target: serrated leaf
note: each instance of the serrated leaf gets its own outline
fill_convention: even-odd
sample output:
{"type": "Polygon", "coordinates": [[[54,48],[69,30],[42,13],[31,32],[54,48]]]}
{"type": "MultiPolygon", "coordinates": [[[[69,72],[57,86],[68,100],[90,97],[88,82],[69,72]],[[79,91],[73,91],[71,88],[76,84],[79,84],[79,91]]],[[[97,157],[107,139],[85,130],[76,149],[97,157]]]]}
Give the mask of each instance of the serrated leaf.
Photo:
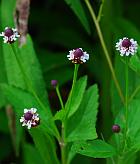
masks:
{"type": "Polygon", "coordinates": [[[76,15],[80,20],[87,32],[90,33],[90,29],[88,21],[86,16],[85,13],[84,9],[80,0],[65,0],[66,2],[72,9],[76,15]]]}
{"type": "Polygon", "coordinates": [[[97,85],[92,85],[85,93],[83,99],[76,113],[68,119],[67,124],[66,135],[66,139],[68,142],[82,140],[90,140],[97,138],[96,130],[95,125],[96,127],[96,122],[98,103],[98,92],[97,85]]]}
{"type": "Polygon", "coordinates": [[[72,147],[72,151],[74,151],[82,155],[89,156],[87,157],[99,158],[103,158],[112,157],[116,153],[114,148],[112,146],[101,140],[94,140],[92,141],[82,141],[78,143],[74,143],[72,147]]]}
{"type": "MultiPolygon", "coordinates": [[[[14,87],[6,85],[2,85],[2,88],[8,100],[15,108],[16,113],[19,118],[23,115],[23,110],[26,108],[30,108],[34,107],[38,109],[38,114],[39,112],[41,122],[39,126],[37,127],[45,133],[50,133],[52,135],[57,135],[57,134],[53,120],[52,115],[47,112],[47,110],[42,109],[42,107],[38,103],[34,97],[29,93],[19,88],[14,87]]],[[[20,124],[19,122],[19,126],[21,126],[20,124]]]]}
{"type": "Polygon", "coordinates": [[[68,99],[65,107],[66,111],[68,111],[68,117],[72,116],[76,111],[78,108],[81,102],[86,88],[87,82],[87,76],[85,76],[81,78],[76,82],[74,89],[72,93],[69,97],[68,99]]]}

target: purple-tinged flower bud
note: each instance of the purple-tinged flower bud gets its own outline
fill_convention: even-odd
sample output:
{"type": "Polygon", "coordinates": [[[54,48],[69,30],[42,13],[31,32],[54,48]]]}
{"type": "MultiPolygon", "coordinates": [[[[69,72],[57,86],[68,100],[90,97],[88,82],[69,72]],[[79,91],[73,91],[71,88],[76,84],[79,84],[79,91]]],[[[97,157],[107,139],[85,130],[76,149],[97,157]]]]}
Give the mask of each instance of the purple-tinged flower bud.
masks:
{"type": "Polygon", "coordinates": [[[4,37],[3,38],[4,43],[9,43],[10,44],[14,43],[17,39],[17,38],[21,37],[20,36],[17,30],[17,29],[12,28],[8,27],[6,27],[4,31],[5,32],[0,33],[0,36],[4,37]]]}
{"type": "Polygon", "coordinates": [[[26,120],[28,121],[32,119],[33,115],[31,112],[28,112],[24,114],[25,121],[26,120]]]}
{"type": "Polygon", "coordinates": [[[14,34],[13,30],[12,29],[8,27],[9,28],[6,28],[4,32],[5,36],[10,37],[14,34]]]}
{"type": "Polygon", "coordinates": [[[124,39],[122,42],[122,46],[128,48],[131,46],[131,43],[129,39],[124,39]]]}
{"type": "Polygon", "coordinates": [[[24,109],[24,113],[22,117],[20,119],[21,124],[22,122],[22,126],[27,126],[28,129],[30,129],[30,128],[38,126],[40,124],[40,120],[39,115],[37,112],[37,109],[36,108],[32,108],[30,109],[24,109]]]}
{"type": "Polygon", "coordinates": [[[89,53],[88,55],[86,51],[85,53],[82,49],[83,48],[75,48],[77,49],[72,49],[74,50],[69,51],[69,55],[67,55],[68,59],[72,61],[72,63],[77,64],[82,64],[86,62],[88,59],[89,61],[89,53]]]}
{"type": "Polygon", "coordinates": [[[54,88],[58,85],[58,81],[56,80],[51,80],[51,84],[54,88]]]}
{"type": "Polygon", "coordinates": [[[83,56],[83,52],[80,48],[76,48],[78,49],[75,49],[74,54],[74,58],[81,58],[79,57],[83,56]]]}
{"type": "Polygon", "coordinates": [[[117,42],[115,47],[117,48],[115,49],[119,51],[121,56],[124,56],[135,55],[136,51],[137,53],[138,46],[137,41],[136,41],[133,39],[129,39],[125,37],[123,39],[119,39],[119,41],[117,42]]]}
{"type": "Polygon", "coordinates": [[[112,126],[112,131],[115,133],[119,133],[120,131],[121,130],[119,125],[116,124],[112,126]]]}

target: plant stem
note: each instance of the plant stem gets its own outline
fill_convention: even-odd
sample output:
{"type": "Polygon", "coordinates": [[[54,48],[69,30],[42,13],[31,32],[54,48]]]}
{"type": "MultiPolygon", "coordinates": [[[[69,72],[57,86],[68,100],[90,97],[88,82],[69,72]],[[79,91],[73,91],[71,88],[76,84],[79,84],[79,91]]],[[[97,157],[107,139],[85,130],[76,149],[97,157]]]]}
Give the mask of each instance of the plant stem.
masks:
{"type": "Polygon", "coordinates": [[[100,22],[102,14],[103,7],[104,3],[104,0],[102,0],[99,11],[97,18],[97,21],[100,22]]]}
{"type": "Polygon", "coordinates": [[[100,26],[95,14],[93,8],[92,8],[90,3],[89,0],[85,0],[85,2],[87,6],[93,20],[93,21],[95,24],[96,29],[100,40],[101,44],[102,47],[106,58],[111,72],[112,76],[113,79],[115,84],[120,97],[122,102],[124,103],[124,97],[119,84],[117,79],[115,73],[110,57],[109,53],[106,46],[103,36],[103,34],[102,34],[100,26]]]}
{"type": "Polygon", "coordinates": [[[127,82],[129,82],[128,75],[128,58],[126,55],[126,59],[124,60],[126,60],[125,69],[125,120],[126,122],[124,135],[125,145],[126,147],[126,139],[127,135],[128,123],[128,95],[129,95],[128,91],[129,93],[128,88],[129,83],[127,82]]]}
{"type": "MultiPolygon", "coordinates": [[[[61,140],[59,142],[61,150],[61,158],[62,164],[66,164],[66,150],[65,135],[65,126],[64,122],[62,122],[61,133],[61,140]]],[[[57,95],[59,99],[61,106],[62,110],[64,110],[64,104],[59,90],[59,86],[57,84],[56,89],[57,95]]]]}
{"type": "MultiPolygon", "coordinates": [[[[69,95],[69,102],[65,117],[64,122],[62,122],[61,137],[60,145],[61,149],[61,156],[62,164],[67,164],[67,160],[66,147],[67,146],[65,140],[65,130],[67,123],[66,121],[68,120],[66,119],[68,115],[70,108],[71,103],[72,95],[75,85],[77,78],[78,71],[79,65],[80,64],[75,64],[73,79],[72,87],[69,95]]],[[[59,99],[62,109],[64,109],[64,107],[60,93],[58,87],[56,89],[57,94],[59,98],[59,99]]]]}
{"type": "Polygon", "coordinates": [[[71,91],[71,95],[73,93],[73,89],[74,89],[77,78],[78,71],[79,67],[79,64],[75,64],[74,74],[73,78],[73,82],[71,91]]]}
{"type": "Polygon", "coordinates": [[[62,99],[59,89],[59,86],[57,84],[56,89],[57,95],[59,99],[60,103],[62,109],[64,109],[64,105],[62,99]]]}

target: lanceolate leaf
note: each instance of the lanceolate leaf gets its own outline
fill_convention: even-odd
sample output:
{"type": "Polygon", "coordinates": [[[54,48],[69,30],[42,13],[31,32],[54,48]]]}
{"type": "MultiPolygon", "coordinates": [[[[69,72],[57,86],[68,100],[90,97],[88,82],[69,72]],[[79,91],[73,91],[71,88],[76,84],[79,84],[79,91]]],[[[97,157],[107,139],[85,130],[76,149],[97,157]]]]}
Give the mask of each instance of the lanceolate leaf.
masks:
{"type": "Polygon", "coordinates": [[[81,141],[81,142],[79,141],[78,143],[74,143],[72,147],[72,151],[74,151],[82,155],[83,155],[95,158],[103,158],[112,157],[116,153],[114,148],[112,146],[101,140],[96,140],[92,141],[81,141]]]}
{"type": "MultiPolygon", "coordinates": [[[[21,59],[23,65],[28,77],[29,77],[30,80],[34,89],[39,97],[42,101],[44,103],[48,102],[46,91],[46,89],[42,74],[41,68],[37,58],[36,55],[33,45],[31,37],[28,34],[27,39],[26,45],[24,45],[18,50],[20,50],[20,54],[19,56],[21,59]]],[[[48,105],[47,103],[46,105],[48,105]]]]}
{"type": "Polygon", "coordinates": [[[43,160],[44,158],[44,163],[47,164],[59,164],[59,162],[57,158],[56,153],[55,142],[52,137],[51,137],[46,133],[47,134],[40,133],[42,132],[38,129],[31,129],[30,133],[38,150],[39,150],[40,154],[42,157],[43,160]]]}
{"type": "MultiPolygon", "coordinates": [[[[49,133],[56,136],[58,135],[56,130],[55,127],[52,116],[51,114],[47,112],[47,110],[42,109],[42,107],[38,103],[34,97],[29,93],[24,91],[24,90],[14,87],[6,85],[2,85],[3,90],[8,100],[14,107],[18,117],[20,118],[23,114],[24,108],[31,108],[33,107],[38,109],[38,112],[40,116],[40,122],[41,122],[38,128],[45,133],[49,133]]],[[[19,122],[19,126],[21,126],[20,124],[19,122]]]]}
{"type": "Polygon", "coordinates": [[[97,85],[94,85],[88,89],[85,93],[82,101],[80,105],[80,106],[75,114],[68,119],[67,124],[66,135],[66,139],[68,142],[82,140],[86,140],[90,139],[91,140],[97,138],[96,129],[95,127],[96,123],[97,112],[98,104],[98,92],[97,85]]]}
{"type": "Polygon", "coordinates": [[[80,0],[65,0],[66,2],[72,9],[76,15],[80,20],[83,25],[88,33],[90,33],[90,29],[88,21],[85,13],[84,9],[80,0]]]}
{"type": "Polygon", "coordinates": [[[87,76],[85,76],[81,78],[76,82],[74,89],[72,93],[69,97],[68,101],[67,101],[65,109],[66,109],[67,112],[68,110],[68,117],[69,117],[75,113],[79,106],[81,102],[86,88],[87,82],[87,76]]]}

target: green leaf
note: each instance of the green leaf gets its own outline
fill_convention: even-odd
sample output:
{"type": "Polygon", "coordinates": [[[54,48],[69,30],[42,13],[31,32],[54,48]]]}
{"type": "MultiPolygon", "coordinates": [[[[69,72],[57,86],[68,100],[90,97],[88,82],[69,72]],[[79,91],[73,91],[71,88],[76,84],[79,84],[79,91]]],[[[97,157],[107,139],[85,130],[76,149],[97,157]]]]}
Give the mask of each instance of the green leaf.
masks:
{"type": "Polygon", "coordinates": [[[57,158],[55,144],[55,140],[46,133],[47,134],[43,134],[39,129],[31,129],[30,132],[31,135],[37,148],[40,153],[40,154],[42,157],[43,160],[44,158],[44,163],[46,164],[50,163],[48,164],[59,164],[59,162],[57,158]]]}
{"type": "Polygon", "coordinates": [[[38,164],[39,163],[44,164],[44,163],[38,151],[34,146],[30,144],[24,143],[23,146],[23,154],[24,160],[23,158],[24,162],[24,163],[28,164],[35,163],[33,164],[38,164]]]}
{"type": "Polygon", "coordinates": [[[46,89],[44,81],[42,74],[41,68],[37,58],[35,52],[33,45],[33,43],[31,38],[28,34],[27,39],[27,41],[25,45],[23,45],[20,49],[19,47],[20,52],[20,56],[22,63],[27,75],[29,78],[31,82],[33,87],[37,94],[44,104],[48,105],[48,101],[47,96],[46,89]]]}
{"type": "Polygon", "coordinates": [[[82,155],[83,155],[95,158],[103,158],[112,157],[116,153],[114,148],[112,146],[101,140],[95,140],[91,141],[82,141],[78,143],[74,143],[72,147],[72,151],[74,151],[82,155]]]}
{"type": "Polygon", "coordinates": [[[3,29],[8,26],[9,27],[14,27],[14,13],[13,15],[15,6],[16,3],[16,0],[10,0],[8,1],[2,0],[1,5],[1,17],[2,27],[3,29]]]}
{"type": "MultiPolygon", "coordinates": [[[[17,55],[19,56],[21,62],[25,72],[28,77],[29,78],[33,88],[44,104],[45,103],[48,107],[48,101],[46,92],[45,85],[40,67],[40,64],[39,64],[35,54],[32,41],[29,35],[27,38],[27,43],[20,48],[17,55]]],[[[24,79],[19,66],[17,62],[11,46],[7,44],[3,44],[3,49],[4,53],[5,63],[8,81],[9,84],[14,86],[19,87],[23,89],[28,89],[26,83],[25,85],[24,79]]]]}
{"type": "Polygon", "coordinates": [[[57,112],[56,113],[54,117],[54,120],[59,120],[63,121],[66,113],[65,109],[63,109],[57,112]]]}
{"type": "Polygon", "coordinates": [[[86,16],[85,13],[84,9],[80,0],[74,0],[76,1],[72,0],[65,0],[66,2],[72,9],[76,15],[80,20],[87,32],[90,33],[90,29],[88,21],[86,16]]]}
{"type": "MultiPolygon", "coordinates": [[[[42,107],[38,103],[34,97],[29,93],[24,91],[24,90],[14,87],[6,85],[1,85],[2,88],[8,100],[15,108],[16,113],[19,118],[23,115],[23,110],[26,108],[30,108],[34,107],[38,109],[38,114],[39,112],[41,122],[39,126],[37,127],[45,133],[49,133],[56,136],[58,135],[56,131],[55,126],[54,124],[52,115],[47,112],[47,110],[42,109],[42,107]]],[[[19,126],[21,126],[20,124],[19,122],[19,126]]]]}
{"type": "Polygon", "coordinates": [[[133,101],[129,104],[128,117],[128,135],[130,138],[132,146],[133,147],[138,150],[140,150],[140,131],[139,120],[140,110],[140,106],[139,99],[134,99],[136,100],[131,100],[133,101]]]}
{"type": "Polygon", "coordinates": [[[91,140],[97,138],[96,130],[95,125],[96,127],[96,122],[98,103],[98,92],[97,85],[92,85],[85,93],[83,99],[80,105],[80,106],[75,114],[68,119],[67,124],[66,135],[66,139],[68,142],[82,140],[91,140]]]}
{"type": "Polygon", "coordinates": [[[139,75],[140,75],[140,47],[138,47],[138,53],[131,57],[129,63],[129,65],[132,69],[134,71],[139,75]]]}
{"type": "Polygon", "coordinates": [[[86,88],[87,82],[87,76],[85,76],[81,78],[76,82],[74,89],[72,93],[72,95],[70,95],[68,99],[65,107],[66,111],[70,112],[68,113],[68,117],[72,116],[77,110],[81,102],[86,88]]]}

